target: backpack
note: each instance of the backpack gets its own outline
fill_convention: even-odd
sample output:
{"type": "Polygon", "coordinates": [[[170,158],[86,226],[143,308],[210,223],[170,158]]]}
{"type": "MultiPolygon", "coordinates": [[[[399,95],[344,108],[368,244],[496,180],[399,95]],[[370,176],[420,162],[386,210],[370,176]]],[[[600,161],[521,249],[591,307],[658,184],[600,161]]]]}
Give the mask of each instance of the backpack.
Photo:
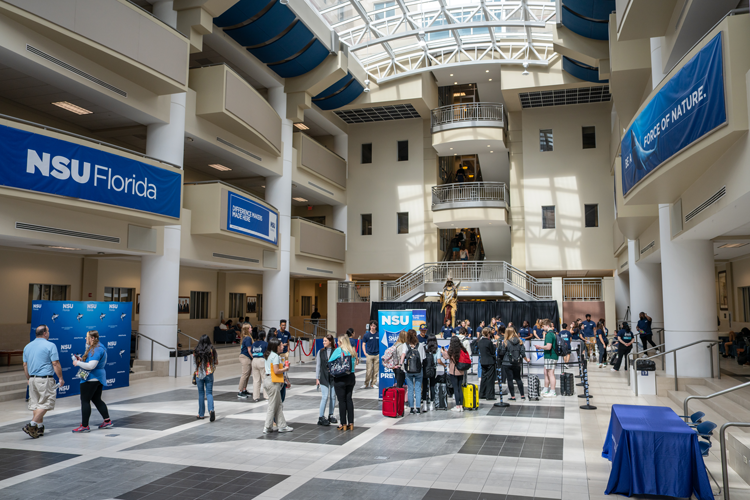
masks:
{"type": "Polygon", "coordinates": [[[435,378],[437,375],[437,367],[435,359],[435,354],[428,353],[424,361],[423,367],[424,373],[424,378],[435,378]]]}
{"type": "Polygon", "coordinates": [[[559,333],[555,332],[556,345],[555,346],[555,351],[558,356],[566,356],[570,353],[570,349],[567,344],[562,338],[559,333]]]}
{"type": "Polygon", "coordinates": [[[334,377],[339,377],[347,375],[352,373],[351,360],[351,354],[344,354],[342,352],[341,356],[332,361],[329,361],[328,366],[330,375],[334,377]]]}
{"type": "Polygon", "coordinates": [[[510,362],[515,365],[521,362],[521,345],[519,342],[518,344],[508,343],[506,346],[506,354],[509,358],[510,362]]]}
{"type": "Polygon", "coordinates": [[[470,345],[472,355],[475,356],[479,355],[478,339],[476,339],[472,341],[470,345]]]}
{"type": "Polygon", "coordinates": [[[414,348],[407,346],[408,349],[404,361],[404,371],[411,374],[422,373],[422,368],[421,357],[418,348],[414,348]]]}
{"type": "Polygon", "coordinates": [[[383,356],[382,361],[384,366],[389,369],[394,370],[400,365],[400,361],[397,352],[398,344],[395,344],[389,347],[388,347],[383,356]]]}
{"type": "Polygon", "coordinates": [[[459,361],[455,365],[455,369],[461,371],[465,371],[471,369],[472,364],[471,362],[471,358],[467,352],[461,350],[459,354],[459,361]]]}

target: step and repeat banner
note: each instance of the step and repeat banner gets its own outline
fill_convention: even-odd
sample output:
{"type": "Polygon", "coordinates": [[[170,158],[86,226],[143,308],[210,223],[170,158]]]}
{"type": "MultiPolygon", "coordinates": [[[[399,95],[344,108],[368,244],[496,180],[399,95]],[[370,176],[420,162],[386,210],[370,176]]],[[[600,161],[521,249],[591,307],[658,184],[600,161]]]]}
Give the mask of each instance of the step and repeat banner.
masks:
{"type": "Polygon", "coordinates": [[[54,343],[57,347],[66,386],[59,387],[58,398],[80,394],[80,381],[76,375],[79,369],[72,365],[72,354],[83,355],[86,349],[86,332],[90,330],[98,330],[100,343],[107,349],[107,357],[106,372],[108,385],[105,389],[124,387],[129,385],[131,332],[132,302],[88,302],[66,301],[47,301],[35,300],[32,304],[32,326],[29,339],[34,341],[36,327],[42,324],[47,325],[50,332],[49,341],[54,343]]]}
{"type": "Polygon", "coordinates": [[[394,385],[395,385],[395,375],[392,370],[384,366],[382,360],[386,350],[391,346],[397,342],[399,335],[402,330],[407,330],[411,329],[418,330],[420,325],[426,324],[427,317],[426,310],[410,310],[388,311],[382,310],[378,312],[378,320],[380,343],[379,384],[379,397],[382,398],[383,390],[394,385]]]}

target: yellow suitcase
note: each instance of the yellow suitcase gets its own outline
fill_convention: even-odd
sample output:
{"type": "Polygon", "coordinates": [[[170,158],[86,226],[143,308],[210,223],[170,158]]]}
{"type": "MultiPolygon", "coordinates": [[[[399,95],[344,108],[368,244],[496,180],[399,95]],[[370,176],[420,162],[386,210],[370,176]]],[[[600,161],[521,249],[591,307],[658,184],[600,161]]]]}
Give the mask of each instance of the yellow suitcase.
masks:
{"type": "Polygon", "coordinates": [[[462,387],[463,395],[463,408],[466,410],[478,410],[478,386],[475,384],[467,384],[462,387]]]}

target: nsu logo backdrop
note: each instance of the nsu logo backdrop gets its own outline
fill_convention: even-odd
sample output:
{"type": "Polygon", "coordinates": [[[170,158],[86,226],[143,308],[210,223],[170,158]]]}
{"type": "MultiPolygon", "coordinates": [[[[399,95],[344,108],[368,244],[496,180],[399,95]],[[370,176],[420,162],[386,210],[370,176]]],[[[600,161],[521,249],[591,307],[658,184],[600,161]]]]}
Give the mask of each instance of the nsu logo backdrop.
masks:
{"type": "Polygon", "coordinates": [[[50,339],[57,347],[65,381],[65,385],[58,390],[58,397],[66,397],[80,394],[80,380],[76,377],[78,370],[72,363],[72,354],[83,355],[86,349],[85,340],[87,330],[98,330],[100,344],[107,349],[106,373],[108,385],[105,389],[124,387],[129,386],[131,321],[132,304],[122,302],[33,301],[30,340],[35,340],[35,328],[41,324],[47,325],[50,331],[50,339]]]}
{"type": "Polygon", "coordinates": [[[384,366],[382,359],[387,349],[397,342],[399,335],[402,330],[417,329],[420,324],[424,324],[426,319],[426,310],[400,310],[398,311],[379,311],[378,316],[378,322],[380,341],[379,385],[379,397],[382,399],[384,389],[395,385],[395,375],[392,370],[384,366]]]}

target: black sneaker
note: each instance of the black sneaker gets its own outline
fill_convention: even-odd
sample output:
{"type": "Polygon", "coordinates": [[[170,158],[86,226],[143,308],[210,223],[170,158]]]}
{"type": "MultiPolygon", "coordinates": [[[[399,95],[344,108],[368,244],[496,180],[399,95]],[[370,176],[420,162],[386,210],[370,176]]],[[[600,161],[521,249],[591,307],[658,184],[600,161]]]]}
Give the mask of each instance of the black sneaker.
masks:
{"type": "Polygon", "coordinates": [[[334,424],[338,423],[337,419],[332,415],[329,415],[328,421],[329,423],[334,424]]]}
{"type": "Polygon", "coordinates": [[[318,421],[317,424],[317,425],[324,426],[330,426],[330,421],[328,420],[326,420],[326,418],[321,416],[318,421]]]}
{"type": "Polygon", "coordinates": [[[41,437],[44,435],[44,426],[37,426],[37,428],[38,436],[41,437]]]}
{"type": "Polygon", "coordinates": [[[31,426],[31,425],[27,423],[22,429],[24,432],[32,438],[35,439],[39,437],[38,431],[38,427],[36,426],[31,426]]]}
{"type": "Polygon", "coordinates": [[[416,412],[415,413],[415,408],[411,408],[410,410],[410,414],[415,414],[416,412]]]}
{"type": "Polygon", "coordinates": [[[215,411],[210,411],[210,422],[214,422],[216,418],[215,411]]]}
{"type": "Polygon", "coordinates": [[[246,399],[248,398],[248,394],[247,393],[243,391],[244,392],[238,392],[237,397],[239,398],[246,399]]]}
{"type": "Polygon", "coordinates": [[[414,409],[414,412],[417,414],[421,414],[421,408],[418,408],[414,409]]]}

